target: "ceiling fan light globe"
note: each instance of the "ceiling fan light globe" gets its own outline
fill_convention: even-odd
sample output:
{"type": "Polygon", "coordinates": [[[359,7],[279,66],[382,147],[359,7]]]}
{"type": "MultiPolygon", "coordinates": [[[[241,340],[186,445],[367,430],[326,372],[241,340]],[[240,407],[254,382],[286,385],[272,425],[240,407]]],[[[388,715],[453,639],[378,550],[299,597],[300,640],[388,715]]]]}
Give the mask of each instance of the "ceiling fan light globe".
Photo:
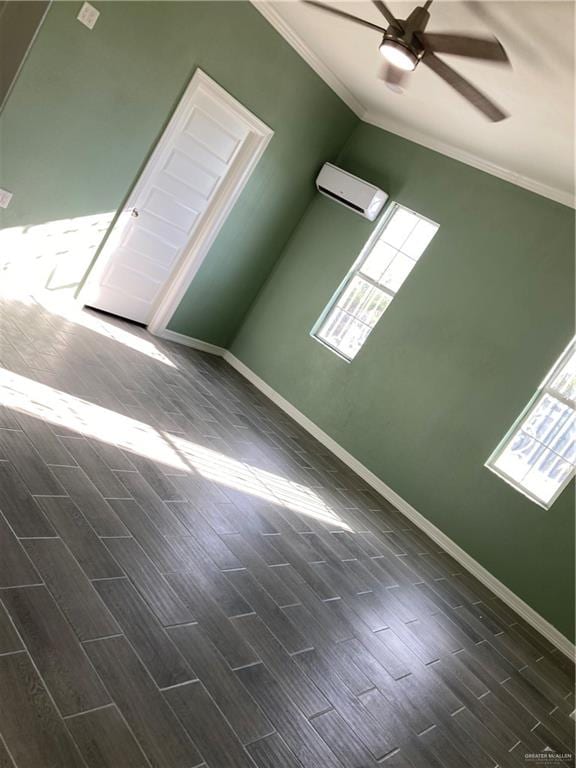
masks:
{"type": "Polygon", "coordinates": [[[379,49],[381,54],[391,65],[396,67],[405,71],[410,71],[414,70],[418,62],[418,58],[405,46],[392,40],[384,40],[379,49]]]}

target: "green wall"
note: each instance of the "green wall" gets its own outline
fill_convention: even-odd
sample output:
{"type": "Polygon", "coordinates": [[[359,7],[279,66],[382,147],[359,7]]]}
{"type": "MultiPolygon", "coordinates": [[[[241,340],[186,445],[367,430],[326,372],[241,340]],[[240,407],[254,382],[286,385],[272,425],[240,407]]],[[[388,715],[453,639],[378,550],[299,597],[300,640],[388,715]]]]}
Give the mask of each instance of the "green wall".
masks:
{"type": "MultiPolygon", "coordinates": [[[[228,342],[314,193],[313,177],[324,160],[335,157],[358,120],[249,2],[194,2],[99,2],[100,18],[91,32],[75,20],[81,2],[54,2],[2,115],[0,125],[0,184],[14,192],[13,204],[0,214],[0,226],[10,228],[106,213],[118,209],[198,65],[276,131],[272,141],[171,324],[172,329],[198,335],[220,345],[228,342]]],[[[87,254],[73,253],[72,258],[85,259],[87,254]]]]}
{"type": "Polygon", "coordinates": [[[374,226],[334,203],[317,195],[294,233],[270,279],[258,297],[231,348],[234,354],[567,636],[573,637],[574,575],[574,491],[569,487],[548,512],[534,504],[482,466],[574,333],[574,212],[570,209],[371,126],[360,123],[338,161],[345,168],[381,186],[395,200],[440,223],[440,231],[351,365],[309,337],[310,330],[358,254],[374,226]]]}
{"type": "MultiPolygon", "coordinates": [[[[574,490],[567,490],[548,513],[540,509],[483,467],[484,461],[509,427],[573,332],[573,214],[569,209],[360,122],[248,2],[100,2],[101,17],[92,32],[74,20],[81,2],[54,2],[0,119],[0,184],[16,193],[10,208],[0,212],[0,227],[31,227],[52,221],[109,214],[121,204],[197,65],[201,67],[276,131],[273,139],[171,323],[171,329],[225,346],[232,342],[235,354],[453,539],[568,636],[572,636],[574,490]],[[321,163],[330,159],[383,187],[393,198],[441,223],[440,232],[351,366],[310,338],[309,331],[370,233],[371,225],[341,207],[314,195],[313,179],[321,163]]],[[[74,248],[67,258],[79,261],[88,257],[74,248]]]]}

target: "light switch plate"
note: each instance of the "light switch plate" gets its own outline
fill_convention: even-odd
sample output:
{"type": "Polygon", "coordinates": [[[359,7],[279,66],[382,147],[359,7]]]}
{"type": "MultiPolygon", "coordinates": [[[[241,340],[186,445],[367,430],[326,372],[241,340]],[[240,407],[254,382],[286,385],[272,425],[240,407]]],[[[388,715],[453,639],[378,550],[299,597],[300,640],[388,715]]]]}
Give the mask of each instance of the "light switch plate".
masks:
{"type": "Polygon", "coordinates": [[[6,190],[0,188],[0,208],[4,208],[4,209],[8,207],[14,194],[6,190]]]}
{"type": "Polygon", "coordinates": [[[100,14],[100,11],[98,10],[88,2],[84,2],[78,14],[77,19],[89,29],[93,29],[100,14]]]}

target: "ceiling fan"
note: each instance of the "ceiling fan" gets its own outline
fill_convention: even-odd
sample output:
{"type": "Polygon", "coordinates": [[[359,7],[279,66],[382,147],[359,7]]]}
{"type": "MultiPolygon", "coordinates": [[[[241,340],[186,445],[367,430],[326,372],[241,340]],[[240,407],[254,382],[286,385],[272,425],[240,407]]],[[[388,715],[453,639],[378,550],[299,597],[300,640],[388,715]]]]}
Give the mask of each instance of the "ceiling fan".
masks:
{"type": "Polygon", "coordinates": [[[429,8],[433,0],[428,0],[421,6],[415,8],[405,20],[395,18],[385,3],[380,0],[371,0],[389,24],[385,27],[314,0],[303,0],[307,4],[373,29],[384,36],[378,49],[388,64],[383,78],[393,90],[401,91],[406,73],[415,69],[420,62],[426,65],[493,122],[504,120],[508,115],[470,82],[436,55],[438,53],[456,55],[510,65],[505,49],[496,38],[485,38],[447,33],[426,33],[425,29],[430,19],[429,8]]]}

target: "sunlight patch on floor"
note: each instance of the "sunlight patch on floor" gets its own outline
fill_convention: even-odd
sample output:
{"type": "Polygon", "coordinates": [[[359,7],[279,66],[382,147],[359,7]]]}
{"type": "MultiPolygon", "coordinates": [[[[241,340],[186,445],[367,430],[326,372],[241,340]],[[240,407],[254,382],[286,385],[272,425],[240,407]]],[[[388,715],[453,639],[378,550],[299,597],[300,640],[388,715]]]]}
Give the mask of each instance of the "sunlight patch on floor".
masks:
{"type": "Polygon", "coordinates": [[[254,496],[332,525],[350,531],[350,527],[322,500],[320,496],[308,487],[271,472],[238,461],[225,455],[167,432],[166,437],[173,443],[178,453],[203,476],[208,479],[254,496]]]}
{"type": "Polygon", "coordinates": [[[112,444],[148,458],[178,473],[197,473],[207,479],[345,530],[353,530],[312,489],[281,476],[244,463],[172,433],[160,431],[145,423],[40,383],[0,367],[0,404],[12,409],[76,431],[82,435],[112,444]]]}
{"type": "Polygon", "coordinates": [[[115,212],[108,212],[59,220],[32,225],[10,227],[0,230],[0,296],[32,305],[35,300],[51,312],[144,354],[171,367],[175,367],[174,363],[156,347],[154,343],[120,328],[104,318],[95,317],[81,311],[81,305],[74,300],[74,295],[94,257],[97,250],[113,219],[115,212]]]}
{"type": "Polygon", "coordinates": [[[176,364],[163,354],[155,343],[143,337],[119,327],[104,315],[92,314],[83,310],[80,304],[76,302],[62,302],[59,297],[44,293],[37,297],[39,303],[50,311],[53,315],[57,315],[113,341],[117,342],[156,361],[173,368],[177,368],[176,364]]]}

